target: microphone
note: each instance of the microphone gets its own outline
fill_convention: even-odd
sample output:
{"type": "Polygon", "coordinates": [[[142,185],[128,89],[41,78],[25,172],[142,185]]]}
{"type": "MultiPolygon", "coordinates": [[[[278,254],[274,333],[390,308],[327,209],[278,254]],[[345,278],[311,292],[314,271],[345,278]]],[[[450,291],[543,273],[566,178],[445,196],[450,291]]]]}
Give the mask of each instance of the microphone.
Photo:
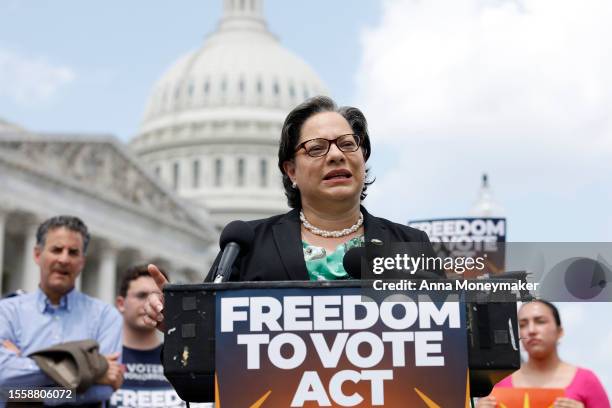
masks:
{"type": "Polygon", "coordinates": [[[353,247],[346,252],[343,259],[343,266],[348,275],[353,279],[361,279],[361,261],[362,257],[365,257],[366,253],[365,247],[353,247]]]}
{"type": "Polygon", "coordinates": [[[231,269],[239,254],[247,252],[251,247],[254,237],[254,232],[251,226],[245,222],[237,220],[229,223],[222,231],[219,242],[221,250],[223,251],[215,274],[214,283],[224,282],[228,280],[231,273],[231,269]]]}
{"type": "Polygon", "coordinates": [[[383,256],[384,248],[380,240],[373,239],[364,246],[353,247],[346,252],[343,259],[343,267],[351,279],[362,280],[362,259],[366,261],[366,279],[371,277],[371,264],[374,258],[383,256]]]}

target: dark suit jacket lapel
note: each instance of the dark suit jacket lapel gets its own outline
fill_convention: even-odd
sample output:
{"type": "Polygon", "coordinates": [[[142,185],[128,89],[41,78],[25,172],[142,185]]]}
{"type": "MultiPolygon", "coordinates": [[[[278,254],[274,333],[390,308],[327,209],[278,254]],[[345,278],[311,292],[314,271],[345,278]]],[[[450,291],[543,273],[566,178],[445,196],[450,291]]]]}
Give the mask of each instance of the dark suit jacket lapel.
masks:
{"type": "Polygon", "coordinates": [[[388,244],[390,237],[389,233],[386,227],[375,217],[371,215],[367,212],[362,205],[361,210],[364,215],[364,219],[365,239],[366,244],[372,242],[372,240],[377,240],[384,244],[388,244]]]}
{"type": "Polygon", "coordinates": [[[281,261],[290,280],[309,280],[309,278],[305,263],[301,239],[300,223],[299,218],[299,210],[294,209],[281,218],[273,227],[273,233],[275,242],[281,261]]]}

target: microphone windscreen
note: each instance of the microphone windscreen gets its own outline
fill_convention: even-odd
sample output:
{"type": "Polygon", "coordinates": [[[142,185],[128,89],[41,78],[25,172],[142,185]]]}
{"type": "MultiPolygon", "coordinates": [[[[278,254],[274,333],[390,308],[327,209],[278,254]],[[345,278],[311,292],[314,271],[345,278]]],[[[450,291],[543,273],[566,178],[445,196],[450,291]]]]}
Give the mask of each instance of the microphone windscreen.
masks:
{"type": "Polygon", "coordinates": [[[346,252],[343,259],[343,266],[345,270],[350,277],[354,279],[361,279],[361,262],[363,257],[365,257],[366,253],[365,247],[353,247],[346,252]]]}
{"type": "Polygon", "coordinates": [[[226,245],[231,242],[237,243],[240,247],[242,252],[247,251],[251,246],[254,239],[254,232],[252,227],[244,221],[236,220],[226,225],[221,234],[219,242],[221,250],[224,250],[226,245]]]}

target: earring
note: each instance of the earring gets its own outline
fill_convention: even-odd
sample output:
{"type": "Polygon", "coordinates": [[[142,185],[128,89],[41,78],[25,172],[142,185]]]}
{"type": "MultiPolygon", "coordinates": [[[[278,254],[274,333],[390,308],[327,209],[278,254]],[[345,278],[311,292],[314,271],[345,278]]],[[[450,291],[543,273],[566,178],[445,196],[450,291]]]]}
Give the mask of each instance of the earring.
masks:
{"type": "Polygon", "coordinates": [[[292,187],[293,189],[297,189],[297,183],[294,181],[293,180],[292,187]]]}

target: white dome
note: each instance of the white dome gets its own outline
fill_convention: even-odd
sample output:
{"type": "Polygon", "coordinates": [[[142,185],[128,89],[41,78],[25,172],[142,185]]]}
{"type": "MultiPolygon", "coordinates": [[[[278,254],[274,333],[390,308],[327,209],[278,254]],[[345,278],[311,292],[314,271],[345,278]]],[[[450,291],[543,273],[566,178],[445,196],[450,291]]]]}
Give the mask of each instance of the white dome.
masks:
{"type": "MultiPolygon", "coordinates": [[[[200,50],[185,55],[167,71],[154,87],[146,107],[141,132],[147,132],[176,120],[176,115],[183,113],[186,120],[206,120],[219,115],[211,115],[211,111],[223,107],[251,107],[288,111],[304,99],[325,92],[325,88],[312,69],[296,56],[281,46],[275,39],[263,33],[236,32],[213,36],[200,50]]],[[[233,116],[241,116],[237,110],[233,116]]]]}
{"type": "MultiPolygon", "coordinates": [[[[245,7],[253,5],[254,9],[240,10],[240,1],[226,0],[224,15],[217,30],[207,38],[200,49],[186,54],[170,67],[154,86],[146,106],[140,131],[141,135],[172,124],[217,119],[253,119],[245,111],[237,108],[259,108],[264,111],[278,111],[283,117],[289,110],[308,97],[327,93],[326,88],[311,67],[300,58],[282,46],[276,38],[268,31],[261,12],[261,1],[242,1],[245,7]],[[229,114],[223,107],[231,107],[233,114],[229,114]]],[[[267,112],[268,119],[272,112],[267,112]]]]}
{"type": "Polygon", "coordinates": [[[216,31],[206,38],[202,47],[183,56],[169,68],[154,86],[146,106],[139,134],[131,141],[131,148],[163,178],[174,185],[179,193],[209,210],[213,217],[217,214],[220,225],[231,219],[238,218],[248,219],[277,213],[286,209],[286,200],[282,191],[279,172],[276,168],[276,157],[281,126],[286,115],[293,107],[312,96],[327,93],[326,88],[311,67],[293,53],[281,46],[277,38],[268,31],[262,12],[262,0],[225,0],[223,16],[216,31]],[[213,176],[205,174],[202,186],[195,188],[196,183],[189,181],[187,176],[174,174],[176,163],[187,165],[194,160],[202,160],[202,173],[219,171],[220,166],[227,174],[213,176]],[[270,185],[257,181],[257,176],[238,176],[236,166],[244,168],[240,172],[261,172],[263,177],[270,173],[270,185]],[[184,183],[193,185],[187,189],[180,186],[184,183]]]}

